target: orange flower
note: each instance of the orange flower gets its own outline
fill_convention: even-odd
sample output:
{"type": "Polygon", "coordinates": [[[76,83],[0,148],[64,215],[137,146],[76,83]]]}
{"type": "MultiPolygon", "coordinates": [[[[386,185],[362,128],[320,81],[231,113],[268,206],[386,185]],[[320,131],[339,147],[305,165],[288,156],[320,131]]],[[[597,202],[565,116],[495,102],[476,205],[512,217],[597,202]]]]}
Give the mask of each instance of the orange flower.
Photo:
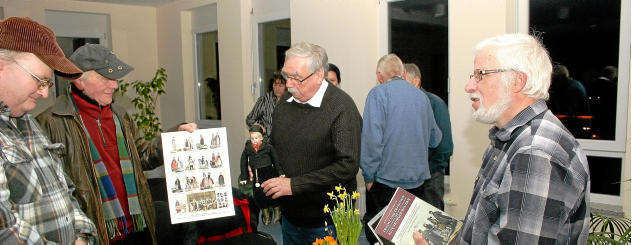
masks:
{"type": "Polygon", "coordinates": [[[319,238],[317,238],[315,242],[312,243],[312,245],[322,245],[324,244],[324,240],[319,238]]]}
{"type": "Polygon", "coordinates": [[[327,245],[338,245],[337,241],[331,236],[326,236],[324,239],[327,245]]]}

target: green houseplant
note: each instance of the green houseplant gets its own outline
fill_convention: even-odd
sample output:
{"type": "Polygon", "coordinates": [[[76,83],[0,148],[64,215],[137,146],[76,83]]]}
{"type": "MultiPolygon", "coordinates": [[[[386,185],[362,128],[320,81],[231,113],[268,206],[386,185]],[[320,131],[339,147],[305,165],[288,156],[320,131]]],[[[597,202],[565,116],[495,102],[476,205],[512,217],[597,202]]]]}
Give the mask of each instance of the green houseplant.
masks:
{"type": "Polygon", "coordinates": [[[588,244],[630,244],[631,234],[631,227],[630,220],[626,218],[622,217],[612,217],[596,213],[591,213],[591,217],[590,232],[588,238],[588,244]]]}
{"type": "Polygon", "coordinates": [[[164,87],[168,77],[164,68],[159,68],[152,79],[148,81],[137,80],[132,82],[123,83],[123,80],[120,81],[119,92],[121,95],[125,95],[129,86],[132,86],[136,92],[137,96],[133,98],[131,102],[138,111],[137,113],[133,113],[132,117],[138,127],[143,133],[145,139],[150,140],[154,138],[162,131],[160,125],[159,119],[156,114],[156,103],[159,95],[166,93],[164,87]]]}

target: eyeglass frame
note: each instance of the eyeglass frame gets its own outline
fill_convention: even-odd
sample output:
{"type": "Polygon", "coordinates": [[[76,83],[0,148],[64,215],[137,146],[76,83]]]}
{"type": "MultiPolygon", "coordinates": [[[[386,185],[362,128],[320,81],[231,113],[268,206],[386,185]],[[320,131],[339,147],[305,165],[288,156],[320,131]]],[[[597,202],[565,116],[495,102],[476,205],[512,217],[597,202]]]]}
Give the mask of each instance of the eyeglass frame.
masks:
{"type": "Polygon", "coordinates": [[[38,81],[38,89],[50,88],[55,84],[52,81],[39,78],[39,77],[17,62],[16,60],[12,60],[15,64],[19,66],[21,69],[25,71],[38,81]]]}
{"type": "Polygon", "coordinates": [[[306,80],[316,73],[319,70],[317,70],[313,72],[306,77],[300,80],[295,78],[289,77],[288,74],[282,71],[281,74],[286,81],[286,82],[292,80],[296,82],[297,84],[301,84],[306,80]]]}
{"type": "Polygon", "coordinates": [[[504,69],[500,68],[502,69],[493,69],[485,70],[475,69],[473,72],[469,77],[470,79],[474,77],[476,82],[478,83],[479,82],[482,80],[484,75],[493,74],[493,73],[510,72],[519,72],[518,70],[510,68],[508,69],[504,69]]]}

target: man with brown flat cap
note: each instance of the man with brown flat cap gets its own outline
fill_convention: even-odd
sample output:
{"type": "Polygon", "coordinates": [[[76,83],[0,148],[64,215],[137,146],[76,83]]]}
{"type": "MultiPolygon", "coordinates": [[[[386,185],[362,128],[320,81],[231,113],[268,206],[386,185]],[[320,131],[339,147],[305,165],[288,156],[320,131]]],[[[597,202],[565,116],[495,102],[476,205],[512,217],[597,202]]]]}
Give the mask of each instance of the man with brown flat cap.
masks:
{"type": "MultiPolygon", "coordinates": [[[[159,136],[151,141],[144,140],[139,133],[133,120],[123,107],[113,104],[113,94],[118,86],[117,80],[129,73],[133,68],[117,58],[113,52],[101,45],[87,44],[77,49],[69,59],[85,72],[77,79],[72,82],[70,93],[58,97],[55,104],[36,118],[48,134],[53,142],[62,143],[68,146],[63,157],[63,164],[70,177],[76,182],[80,191],[76,196],[82,208],[95,223],[98,229],[100,244],[156,244],[156,217],[148,182],[142,170],[155,168],[163,163],[159,136]]],[[[178,129],[192,132],[198,127],[193,123],[180,125],[178,129]]]]}
{"type": "Polygon", "coordinates": [[[57,152],[63,148],[63,144],[52,144],[28,112],[35,108],[37,99],[48,96],[48,90],[53,84],[50,80],[54,73],[69,79],[77,78],[82,72],[68,60],[56,42],[54,33],[48,28],[28,18],[12,17],[0,21],[0,244],[85,244],[96,236],[96,229],[93,223],[80,208],[78,202],[72,195],[75,188],[73,183],[64,172],[57,152]]]}

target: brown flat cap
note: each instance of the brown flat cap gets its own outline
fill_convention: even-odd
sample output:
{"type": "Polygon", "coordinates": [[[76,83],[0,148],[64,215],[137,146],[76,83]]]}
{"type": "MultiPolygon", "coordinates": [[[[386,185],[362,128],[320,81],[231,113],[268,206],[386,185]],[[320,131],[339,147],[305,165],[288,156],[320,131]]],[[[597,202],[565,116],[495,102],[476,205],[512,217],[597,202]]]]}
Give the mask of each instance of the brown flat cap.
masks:
{"type": "Polygon", "coordinates": [[[63,52],[57,43],[54,33],[49,28],[34,21],[29,18],[21,17],[10,17],[0,21],[0,48],[15,51],[32,53],[38,57],[44,63],[54,70],[57,75],[70,79],[76,79],[81,75],[82,71],[65,57],[63,52]]]}

